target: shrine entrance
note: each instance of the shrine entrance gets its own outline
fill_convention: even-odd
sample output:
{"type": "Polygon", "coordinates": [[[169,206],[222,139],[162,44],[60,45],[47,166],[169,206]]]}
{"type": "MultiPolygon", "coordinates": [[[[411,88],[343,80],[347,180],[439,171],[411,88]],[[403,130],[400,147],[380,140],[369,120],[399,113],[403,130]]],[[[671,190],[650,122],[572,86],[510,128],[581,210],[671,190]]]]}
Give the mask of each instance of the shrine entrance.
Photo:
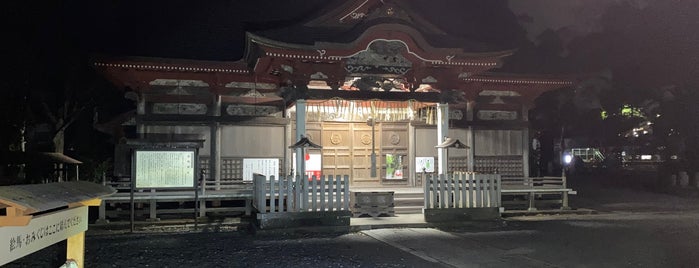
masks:
{"type": "MultiPolygon", "coordinates": [[[[360,108],[354,107],[354,112],[344,109],[338,117],[333,108],[329,110],[323,108],[322,103],[318,105],[310,104],[307,112],[308,120],[306,124],[306,132],[311,139],[323,146],[320,151],[310,153],[309,158],[320,160],[320,165],[309,163],[306,168],[306,173],[315,172],[314,167],[319,169],[323,175],[350,175],[352,186],[369,187],[376,187],[384,185],[398,185],[408,186],[413,185],[409,159],[413,137],[410,133],[411,118],[414,123],[420,110],[405,109],[407,105],[418,106],[404,102],[380,102],[376,101],[374,112],[359,113],[360,108]],[[372,173],[372,151],[375,155],[375,171],[372,173]],[[392,113],[392,116],[384,116],[383,113],[392,113]],[[336,114],[335,118],[330,118],[332,114],[336,114]]],[[[354,106],[349,104],[358,104],[363,101],[342,101],[340,109],[345,106],[354,106]]]]}
{"type": "Polygon", "coordinates": [[[349,123],[321,123],[319,128],[307,130],[321,133],[322,155],[322,174],[349,174],[352,186],[378,186],[387,184],[396,185],[408,185],[409,181],[408,150],[409,139],[408,128],[409,123],[375,123],[374,132],[375,142],[372,147],[372,127],[365,122],[353,122],[349,123]],[[376,156],[376,174],[372,178],[371,161],[372,149],[376,156]]]}

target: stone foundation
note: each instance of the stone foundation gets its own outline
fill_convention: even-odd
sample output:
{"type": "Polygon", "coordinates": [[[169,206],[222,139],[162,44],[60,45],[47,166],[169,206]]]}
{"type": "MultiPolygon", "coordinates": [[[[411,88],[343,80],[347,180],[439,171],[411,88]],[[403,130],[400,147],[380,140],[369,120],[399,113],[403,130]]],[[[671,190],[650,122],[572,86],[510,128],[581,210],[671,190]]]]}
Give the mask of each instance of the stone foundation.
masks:
{"type": "Polygon", "coordinates": [[[433,223],[442,222],[475,221],[473,220],[495,220],[501,217],[499,208],[450,208],[448,209],[425,209],[423,210],[425,221],[433,223]]]}
{"type": "Polygon", "coordinates": [[[256,212],[254,224],[259,230],[274,229],[305,228],[311,228],[315,226],[320,227],[329,227],[333,226],[342,227],[342,226],[349,227],[350,223],[351,211],[325,211],[321,212],[292,212],[270,213],[261,214],[256,212]]]}

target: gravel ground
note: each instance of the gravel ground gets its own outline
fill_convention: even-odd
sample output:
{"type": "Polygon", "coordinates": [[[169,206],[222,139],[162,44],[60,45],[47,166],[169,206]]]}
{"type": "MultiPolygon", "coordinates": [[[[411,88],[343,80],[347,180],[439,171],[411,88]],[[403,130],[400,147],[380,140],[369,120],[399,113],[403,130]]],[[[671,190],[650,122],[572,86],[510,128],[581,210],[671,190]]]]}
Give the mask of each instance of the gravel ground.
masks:
{"type": "MultiPolygon", "coordinates": [[[[86,267],[267,267],[423,267],[434,265],[410,254],[394,248],[360,233],[340,235],[311,235],[257,236],[236,232],[189,232],[161,233],[157,232],[136,234],[123,233],[105,234],[92,234],[88,233],[86,240],[86,267]]],[[[60,243],[9,264],[6,267],[57,267],[61,264],[58,260],[64,251],[60,243]]]]}
{"type": "MultiPolygon", "coordinates": [[[[601,178],[571,178],[571,185],[580,193],[570,201],[576,207],[593,208],[601,213],[590,215],[544,215],[508,219],[505,225],[485,229],[468,226],[442,229],[450,234],[450,239],[421,237],[410,246],[400,242],[403,237],[393,237],[393,246],[361,233],[339,235],[319,234],[253,235],[235,228],[236,222],[204,226],[196,233],[186,226],[153,225],[147,228],[143,226],[134,234],[122,230],[109,230],[91,225],[86,238],[86,267],[356,267],[435,267],[459,263],[486,258],[480,251],[491,254],[494,260],[519,256],[552,266],[623,267],[699,267],[699,259],[693,254],[699,246],[699,201],[696,197],[681,197],[654,192],[638,187],[624,187],[617,179],[601,178]],[[440,242],[454,245],[444,249],[426,245],[440,242]],[[425,256],[440,260],[433,263],[427,258],[417,256],[425,256]],[[452,252],[444,259],[444,252],[452,252]]],[[[5,267],[59,267],[65,259],[65,246],[60,243],[9,264],[5,267]]]]}

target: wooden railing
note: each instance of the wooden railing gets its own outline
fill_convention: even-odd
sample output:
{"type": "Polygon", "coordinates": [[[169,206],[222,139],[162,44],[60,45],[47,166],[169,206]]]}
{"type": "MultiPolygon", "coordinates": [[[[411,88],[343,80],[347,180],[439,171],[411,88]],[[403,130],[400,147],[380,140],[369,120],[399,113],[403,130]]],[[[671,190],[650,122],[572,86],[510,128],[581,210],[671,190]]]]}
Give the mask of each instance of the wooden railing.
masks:
{"type": "MultiPolygon", "coordinates": [[[[204,180],[200,185],[198,189],[199,209],[200,216],[205,216],[207,211],[242,211],[249,216],[251,209],[252,187],[252,183],[245,183],[238,181],[227,180],[223,181],[212,181],[204,180]],[[228,202],[223,205],[219,202],[211,205],[207,208],[207,201],[242,201],[244,202],[228,202]]],[[[134,202],[148,205],[148,210],[139,210],[137,214],[144,213],[148,213],[151,219],[156,219],[158,214],[174,214],[189,213],[194,209],[190,208],[178,207],[164,209],[158,207],[158,203],[169,202],[195,202],[195,196],[194,190],[171,189],[139,189],[134,192],[134,202]]],[[[130,202],[131,178],[116,178],[112,180],[103,182],[104,185],[110,186],[118,192],[104,198],[99,210],[99,220],[106,220],[108,213],[118,217],[119,211],[115,210],[107,211],[107,207],[111,207],[130,202]]]]}
{"type": "MultiPolygon", "coordinates": [[[[528,210],[532,211],[537,210],[535,203],[537,196],[544,195],[555,195],[560,198],[547,201],[560,201],[560,208],[564,209],[568,209],[568,194],[576,194],[577,192],[567,186],[567,182],[566,177],[507,177],[502,179],[502,194],[507,196],[512,195],[527,196],[528,202],[528,210]]],[[[508,202],[504,205],[509,208],[510,203],[516,203],[518,202],[508,202]]]]}
{"type": "Polygon", "coordinates": [[[326,176],[314,177],[310,180],[296,176],[297,177],[290,176],[277,179],[272,175],[268,178],[262,175],[255,174],[253,178],[253,206],[257,209],[258,213],[305,212],[334,211],[349,210],[349,175],[326,176]]]}
{"type": "Polygon", "coordinates": [[[461,208],[473,208],[500,207],[501,195],[501,178],[499,174],[456,173],[445,175],[428,175],[425,180],[425,195],[424,204],[425,208],[430,209],[461,208]]]}

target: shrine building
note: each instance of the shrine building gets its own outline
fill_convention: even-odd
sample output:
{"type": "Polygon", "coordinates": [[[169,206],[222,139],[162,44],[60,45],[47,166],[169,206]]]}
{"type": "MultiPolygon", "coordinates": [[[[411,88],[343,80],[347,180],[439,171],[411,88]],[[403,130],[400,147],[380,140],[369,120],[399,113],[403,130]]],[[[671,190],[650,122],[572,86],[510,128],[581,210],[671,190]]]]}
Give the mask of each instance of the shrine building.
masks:
{"type": "Polygon", "coordinates": [[[279,174],[350,175],[350,187],[397,188],[420,188],[422,172],[442,174],[458,171],[470,171],[520,177],[529,177],[529,153],[531,141],[527,111],[533,108],[535,99],[544,92],[574,86],[575,79],[543,75],[521,75],[495,72],[515,50],[493,51],[470,41],[448,35],[401,1],[360,0],[347,2],[301,24],[257,33],[247,32],[244,57],[235,62],[131,57],[96,57],[92,63],[97,70],[137,102],[137,109],[123,126],[135,128],[138,137],[127,138],[201,139],[205,145],[198,151],[199,167],[209,182],[244,183],[244,159],[278,159],[279,174]],[[288,148],[304,137],[323,148],[288,148]],[[462,148],[435,148],[448,139],[463,142],[462,148]]]}

